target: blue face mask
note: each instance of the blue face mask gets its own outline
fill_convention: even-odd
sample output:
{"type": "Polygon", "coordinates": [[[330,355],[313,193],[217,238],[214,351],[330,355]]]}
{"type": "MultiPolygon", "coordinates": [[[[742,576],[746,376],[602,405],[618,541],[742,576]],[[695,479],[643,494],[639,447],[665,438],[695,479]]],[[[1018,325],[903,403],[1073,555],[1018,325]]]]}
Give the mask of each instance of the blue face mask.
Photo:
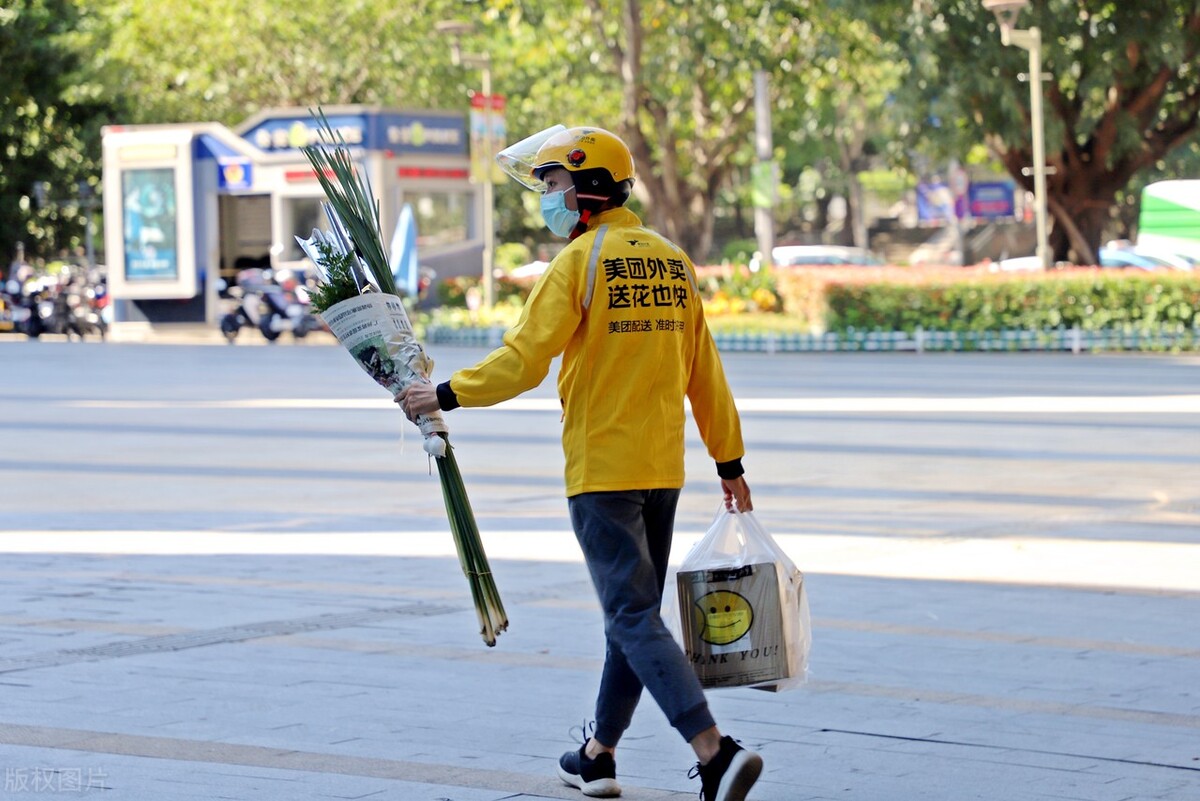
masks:
{"type": "MultiPolygon", "coordinates": [[[[565,191],[542,194],[540,202],[542,215],[548,229],[557,236],[568,238],[580,219],[580,211],[567,209],[565,203],[565,191]]],[[[567,191],[573,191],[573,187],[568,187],[567,191]]]]}

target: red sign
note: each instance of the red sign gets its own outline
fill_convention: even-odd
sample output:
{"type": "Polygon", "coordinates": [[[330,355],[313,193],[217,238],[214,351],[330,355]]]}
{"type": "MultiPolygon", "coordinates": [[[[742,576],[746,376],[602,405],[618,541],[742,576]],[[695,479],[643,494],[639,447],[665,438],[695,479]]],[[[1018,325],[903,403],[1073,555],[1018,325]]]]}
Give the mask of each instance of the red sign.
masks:
{"type": "Polygon", "coordinates": [[[480,92],[472,92],[471,97],[471,106],[473,109],[482,110],[490,107],[493,112],[500,113],[504,112],[506,105],[506,96],[497,94],[485,95],[480,92]]]}
{"type": "MultiPolygon", "coordinates": [[[[286,170],[284,174],[286,181],[291,182],[315,180],[317,177],[315,169],[309,169],[305,170],[286,170]]],[[[331,179],[335,177],[331,169],[324,169],[325,176],[331,179]]]]}
{"type": "Polygon", "coordinates": [[[404,178],[449,178],[462,179],[469,177],[469,170],[460,168],[428,168],[406,167],[397,167],[397,176],[404,178]]]}

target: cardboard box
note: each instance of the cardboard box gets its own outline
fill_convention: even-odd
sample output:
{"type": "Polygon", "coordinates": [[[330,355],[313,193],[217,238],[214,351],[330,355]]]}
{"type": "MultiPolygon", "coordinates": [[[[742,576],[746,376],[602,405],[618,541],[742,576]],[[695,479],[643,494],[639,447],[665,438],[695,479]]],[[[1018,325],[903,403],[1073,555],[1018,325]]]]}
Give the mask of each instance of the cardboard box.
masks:
{"type": "Polygon", "coordinates": [[[681,626],[684,649],[704,687],[731,687],[767,683],[788,677],[788,664],[779,581],[774,563],[763,563],[734,568],[681,571],[677,573],[681,626]]]}

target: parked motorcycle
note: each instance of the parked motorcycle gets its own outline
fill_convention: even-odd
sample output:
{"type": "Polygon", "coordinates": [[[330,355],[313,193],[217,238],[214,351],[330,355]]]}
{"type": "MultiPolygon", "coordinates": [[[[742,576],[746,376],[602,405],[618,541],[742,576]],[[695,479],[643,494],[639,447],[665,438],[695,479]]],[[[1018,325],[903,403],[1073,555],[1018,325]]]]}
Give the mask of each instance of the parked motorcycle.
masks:
{"type": "Polygon", "coordinates": [[[252,268],[238,272],[237,285],[226,290],[226,296],[237,302],[235,308],[221,318],[220,328],[227,341],[233,344],[243,327],[256,327],[268,341],[275,342],[283,332],[289,332],[297,339],[304,338],[308,333],[321,329],[321,324],[312,312],[307,288],[297,275],[289,270],[274,271],[258,268],[252,268]]]}
{"type": "Polygon", "coordinates": [[[220,324],[220,329],[224,337],[230,344],[234,343],[242,327],[252,326],[256,327],[260,315],[261,299],[259,295],[240,286],[222,287],[220,293],[221,297],[234,301],[233,309],[221,317],[220,324]]]}
{"type": "Polygon", "coordinates": [[[107,325],[102,315],[102,306],[106,301],[106,293],[102,289],[98,292],[101,282],[99,278],[93,274],[73,273],[61,279],[54,300],[54,322],[57,332],[65,334],[70,339],[74,334],[82,341],[89,335],[98,335],[102,340],[106,338],[107,325]]]}
{"type": "Polygon", "coordinates": [[[19,295],[19,283],[15,281],[10,281],[0,286],[0,333],[19,331],[14,316],[14,311],[16,304],[13,298],[19,295]]]}
{"type": "Polygon", "coordinates": [[[266,306],[266,313],[261,319],[259,325],[260,330],[268,341],[274,341],[282,332],[289,332],[297,339],[303,338],[309,333],[320,329],[321,325],[311,311],[311,303],[307,288],[297,275],[290,270],[279,270],[273,275],[274,283],[268,286],[263,298],[266,306]]]}
{"type": "Polygon", "coordinates": [[[51,276],[37,276],[27,280],[20,287],[20,294],[14,298],[13,320],[18,329],[32,339],[37,339],[44,333],[62,333],[63,327],[57,312],[56,301],[58,284],[57,279],[51,276]]]}

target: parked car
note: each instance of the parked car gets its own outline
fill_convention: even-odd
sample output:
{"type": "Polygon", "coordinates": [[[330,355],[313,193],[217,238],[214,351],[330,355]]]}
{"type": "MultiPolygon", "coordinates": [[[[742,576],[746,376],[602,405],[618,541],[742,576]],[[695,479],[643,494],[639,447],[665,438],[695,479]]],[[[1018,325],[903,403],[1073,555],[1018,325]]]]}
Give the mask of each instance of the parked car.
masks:
{"type": "Polygon", "coordinates": [[[775,266],[780,267],[805,266],[882,266],[884,262],[867,249],[854,247],[804,245],[776,246],[772,251],[772,259],[775,266]]]}
{"type": "Polygon", "coordinates": [[[995,272],[1016,272],[1041,271],[1045,268],[1039,256],[1028,256],[1016,257],[1005,259],[992,263],[989,267],[990,271],[995,272]]]}
{"type": "Polygon", "coordinates": [[[1195,269],[1196,261],[1186,256],[1167,252],[1152,248],[1137,246],[1132,251],[1137,255],[1165,263],[1169,267],[1175,270],[1189,272],[1195,269]]]}
{"type": "Polygon", "coordinates": [[[1149,271],[1174,269],[1168,262],[1152,257],[1136,253],[1131,250],[1108,248],[1101,248],[1098,253],[1098,259],[1102,268],[1119,269],[1131,269],[1149,271]]]}

